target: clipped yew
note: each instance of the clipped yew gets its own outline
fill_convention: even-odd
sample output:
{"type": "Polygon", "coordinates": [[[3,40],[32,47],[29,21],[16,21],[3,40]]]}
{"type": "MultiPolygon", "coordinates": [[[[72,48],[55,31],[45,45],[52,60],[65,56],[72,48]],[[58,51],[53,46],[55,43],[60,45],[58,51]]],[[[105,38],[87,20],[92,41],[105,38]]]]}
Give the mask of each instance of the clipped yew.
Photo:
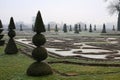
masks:
{"type": "Polygon", "coordinates": [[[101,33],[106,33],[106,28],[105,24],[103,24],[103,28],[101,33]]]}
{"type": "Polygon", "coordinates": [[[17,47],[13,38],[14,38],[16,34],[15,31],[15,26],[13,16],[12,18],[11,16],[10,21],[8,28],[8,32],[9,30],[8,35],[10,38],[6,46],[5,50],[5,54],[16,54],[18,51],[17,47]]]}
{"type": "Polygon", "coordinates": [[[41,33],[47,31],[45,29],[45,25],[44,27],[43,21],[41,16],[40,11],[38,11],[37,16],[35,22],[35,28],[34,26],[36,34],[33,36],[32,41],[32,42],[36,47],[32,52],[32,56],[35,61],[36,59],[36,62],[32,63],[27,70],[27,75],[30,76],[43,76],[52,74],[53,72],[50,66],[45,62],[43,61],[48,57],[47,50],[42,46],[45,44],[46,40],[45,36],[41,33]]]}
{"type": "Polygon", "coordinates": [[[4,45],[5,42],[6,41],[1,39],[5,36],[2,34],[3,28],[3,26],[1,20],[0,21],[0,46],[4,45]]]}
{"type": "Polygon", "coordinates": [[[90,24],[89,32],[93,32],[92,29],[92,25],[90,24]]]}

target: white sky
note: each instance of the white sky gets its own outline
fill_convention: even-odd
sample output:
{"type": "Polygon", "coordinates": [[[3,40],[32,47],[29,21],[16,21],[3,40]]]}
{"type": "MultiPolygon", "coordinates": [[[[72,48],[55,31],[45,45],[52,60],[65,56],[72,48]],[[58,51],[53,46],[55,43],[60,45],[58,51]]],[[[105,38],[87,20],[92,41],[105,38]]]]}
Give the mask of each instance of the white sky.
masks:
{"type": "Polygon", "coordinates": [[[117,19],[117,17],[116,15],[110,16],[108,11],[107,8],[108,3],[104,2],[104,0],[0,0],[0,19],[1,19],[3,24],[8,24],[10,18],[12,15],[15,21],[16,22],[21,21],[25,23],[30,24],[32,23],[32,17],[35,16],[36,16],[38,10],[40,10],[41,11],[44,23],[47,24],[49,22],[53,21],[59,23],[64,22],[69,24],[73,24],[79,22],[89,23],[94,24],[101,24],[110,22],[115,23],[116,23],[117,19]]]}

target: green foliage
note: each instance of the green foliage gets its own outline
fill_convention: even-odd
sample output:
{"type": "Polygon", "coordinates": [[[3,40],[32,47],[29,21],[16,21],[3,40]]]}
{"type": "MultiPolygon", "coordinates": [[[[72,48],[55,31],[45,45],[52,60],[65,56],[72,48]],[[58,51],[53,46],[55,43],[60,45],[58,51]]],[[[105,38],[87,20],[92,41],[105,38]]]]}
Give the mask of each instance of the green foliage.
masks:
{"type": "Polygon", "coordinates": [[[1,20],[0,21],[0,28],[4,28],[3,27],[1,20]]]}
{"type": "Polygon", "coordinates": [[[48,31],[50,31],[50,24],[48,24],[48,31]]]}
{"type": "Polygon", "coordinates": [[[35,34],[32,39],[32,43],[36,46],[40,46],[45,44],[46,40],[45,36],[42,34],[35,34]]]}
{"type": "Polygon", "coordinates": [[[113,24],[113,29],[111,30],[115,31],[115,26],[113,24]]]}
{"type": "Polygon", "coordinates": [[[83,30],[87,31],[87,25],[85,23],[85,29],[83,30]]]}
{"type": "Polygon", "coordinates": [[[55,30],[55,32],[58,32],[58,28],[56,23],[55,30]]]}
{"type": "Polygon", "coordinates": [[[8,54],[16,54],[18,51],[17,47],[13,39],[11,38],[10,38],[7,45],[6,44],[5,53],[8,54]]]}
{"type": "Polygon", "coordinates": [[[72,31],[72,26],[70,24],[69,31],[72,31]]]}
{"type": "Polygon", "coordinates": [[[94,31],[96,31],[96,25],[94,25],[94,31]]]}
{"type": "Polygon", "coordinates": [[[16,29],[15,26],[13,17],[11,17],[10,20],[9,27],[8,25],[8,30],[12,29],[16,29]]]}
{"type": "Polygon", "coordinates": [[[20,24],[20,31],[23,31],[22,24],[20,24]]]}
{"type": "Polygon", "coordinates": [[[32,76],[43,76],[48,75],[53,73],[52,69],[51,68],[47,63],[43,62],[33,62],[35,63],[31,64],[27,71],[27,75],[32,76]]]}
{"type": "Polygon", "coordinates": [[[63,26],[63,32],[66,33],[67,31],[67,25],[65,23],[63,26]]]}
{"type": "Polygon", "coordinates": [[[73,32],[78,34],[79,32],[78,26],[79,25],[75,24],[74,29],[75,32],[73,32]]]}
{"type": "Polygon", "coordinates": [[[102,33],[106,33],[106,27],[104,23],[103,26],[102,33]]]}
{"type": "Polygon", "coordinates": [[[15,37],[16,35],[15,31],[11,29],[10,29],[8,33],[8,36],[11,38],[15,37]]]}
{"type": "Polygon", "coordinates": [[[32,57],[39,62],[44,60],[48,57],[47,50],[43,47],[39,47],[35,48],[32,52],[32,57]]]}
{"type": "Polygon", "coordinates": [[[45,27],[41,16],[40,11],[38,11],[37,16],[35,22],[35,28],[34,26],[35,32],[39,33],[47,31],[45,29],[45,27]]]}
{"type": "Polygon", "coordinates": [[[2,34],[1,34],[3,30],[3,26],[1,21],[0,19],[0,46],[3,46],[5,42],[4,40],[1,40],[2,39],[4,35],[2,34]]]}
{"type": "Polygon", "coordinates": [[[92,25],[90,24],[89,32],[93,32],[92,29],[92,25]]]}
{"type": "Polygon", "coordinates": [[[82,31],[81,26],[79,23],[78,27],[79,25],[79,32],[81,32],[82,31]]]}

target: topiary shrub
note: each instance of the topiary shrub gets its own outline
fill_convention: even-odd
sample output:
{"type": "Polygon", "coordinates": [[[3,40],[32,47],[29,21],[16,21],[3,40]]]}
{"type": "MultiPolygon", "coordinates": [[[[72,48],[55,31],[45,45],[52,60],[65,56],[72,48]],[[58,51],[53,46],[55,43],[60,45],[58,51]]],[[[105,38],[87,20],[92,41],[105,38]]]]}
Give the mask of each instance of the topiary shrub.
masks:
{"type": "Polygon", "coordinates": [[[89,32],[93,32],[92,29],[92,25],[90,24],[89,32]]]}
{"type": "Polygon", "coordinates": [[[31,64],[27,71],[27,74],[30,76],[40,76],[49,75],[53,73],[51,70],[51,68],[47,63],[43,62],[35,62],[31,64]]]}
{"type": "Polygon", "coordinates": [[[38,11],[35,23],[35,28],[34,26],[36,34],[33,36],[32,41],[32,43],[37,47],[32,51],[32,55],[33,59],[34,59],[37,61],[30,65],[30,66],[27,70],[27,75],[32,76],[42,76],[52,74],[53,72],[50,66],[44,62],[41,61],[43,61],[47,58],[48,54],[47,55],[47,51],[44,47],[40,47],[43,46],[45,44],[46,40],[44,35],[42,34],[41,33],[41,32],[45,32],[46,31],[41,17],[40,11],[38,11]]]}
{"type": "Polygon", "coordinates": [[[66,33],[67,33],[67,25],[65,23],[63,26],[63,32],[66,33]]]}
{"type": "Polygon", "coordinates": [[[0,46],[4,45],[5,41],[6,40],[1,40],[2,39],[4,35],[2,34],[1,34],[3,30],[3,26],[1,21],[0,19],[0,46]]]}
{"type": "Polygon", "coordinates": [[[106,28],[105,24],[103,24],[103,28],[101,33],[106,33],[106,28]]]}
{"type": "Polygon", "coordinates": [[[79,31],[78,26],[79,25],[75,24],[74,29],[74,33],[77,33],[78,35],[79,31]]]}
{"type": "Polygon", "coordinates": [[[5,50],[5,54],[16,54],[18,51],[17,47],[13,38],[14,38],[16,34],[14,30],[15,29],[15,25],[14,22],[13,17],[11,17],[10,22],[8,27],[9,33],[8,31],[8,35],[10,38],[7,45],[6,46],[5,50]]]}

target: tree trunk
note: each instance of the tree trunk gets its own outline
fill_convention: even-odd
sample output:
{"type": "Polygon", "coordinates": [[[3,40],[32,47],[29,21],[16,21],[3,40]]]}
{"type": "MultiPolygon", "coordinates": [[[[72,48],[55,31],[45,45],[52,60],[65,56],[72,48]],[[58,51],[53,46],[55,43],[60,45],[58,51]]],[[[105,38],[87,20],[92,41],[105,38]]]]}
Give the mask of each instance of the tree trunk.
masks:
{"type": "Polygon", "coordinates": [[[120,31],[120,12],[119,10],[118,17],[117,28],[118,31],[120,31]]]}

